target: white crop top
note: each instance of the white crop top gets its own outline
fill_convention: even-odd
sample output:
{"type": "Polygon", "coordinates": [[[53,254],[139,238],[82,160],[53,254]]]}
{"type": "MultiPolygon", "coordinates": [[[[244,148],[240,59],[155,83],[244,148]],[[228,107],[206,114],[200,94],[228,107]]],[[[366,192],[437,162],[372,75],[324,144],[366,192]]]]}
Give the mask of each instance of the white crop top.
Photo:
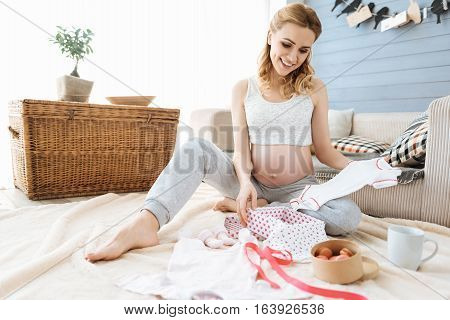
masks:
{"type": "Polygon", "coordinates": [[[311,131],[311,119],[314,106],[309,95],[295,95],[290,100],[282,102],[270,102],[264,99],[257,85],[256,76],[253,76],[248,79],[248,89],[244,104],[249,134],[251,144],[270,145],[280,144],[302,146],[307,146],[312,144],[311,131]]]}

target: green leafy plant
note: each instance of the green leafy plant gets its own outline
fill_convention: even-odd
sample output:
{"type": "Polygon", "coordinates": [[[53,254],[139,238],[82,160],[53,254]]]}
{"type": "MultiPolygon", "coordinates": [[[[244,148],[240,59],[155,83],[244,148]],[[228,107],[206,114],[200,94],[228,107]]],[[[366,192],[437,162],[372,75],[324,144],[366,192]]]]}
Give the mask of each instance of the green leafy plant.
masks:
{"type": "Polygon", "coordinates": [[[71,59],[75,60],[75,67],[70,75],[75,77],[79,77],[77,69],[79,61],[84,59],[85,56],[93,52],[90,43],[94,34],[90,29],[83,29],[72,27],[72,30],[67,30],[65,27],[57,26],[58,31],[55,36],[50,38],[49,40],[54,43],[59,45],[61,52],[71,59]]]}

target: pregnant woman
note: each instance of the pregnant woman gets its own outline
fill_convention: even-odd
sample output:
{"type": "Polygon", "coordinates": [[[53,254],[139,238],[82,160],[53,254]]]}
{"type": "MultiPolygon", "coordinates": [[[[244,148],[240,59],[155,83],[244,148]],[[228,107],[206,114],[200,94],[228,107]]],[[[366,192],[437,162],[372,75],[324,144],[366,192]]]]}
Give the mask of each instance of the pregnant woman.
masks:
{"type": "MultiPolygon", "coordinates": [[[[224,197],[214,208],[223,211],[236,211],[245,225],[247,221],[247,209],[267,205],[271,206],[288,205],[290,200],[300,195],[306,185],[316,184],[310,149],[310,144],[314,145],[317,158],[326,165],[341,170],[347,166],[350,160],[331,147],[328,129],[328,101],[326,88],[322,81],[313,75],[314,71],[310,63],[312,56],[312,46],[321,33],[321,24],[314,10],[299,3],[293,3],[279,10],[271,21],[265,45],[258,62],[258,69],[256,75],[238,82],[233,86],[231,107],[234,131],[234,153],[232,159],[212,143],[202,139],[191,139],[177,150],[148,193],[141,211],[130,223],[122,228],[112,240],[93,252],[86,254],[86,260],[93,261],[114,259],[131,249],[153,246],[159,243],[157,231],[177,214],[203,181],[218,190],[224,197]]],[[[318,211],[304,210],[302,212],[324,221],[326,232],[331,235],[339,235],[354,231],[359,223],[361,213],[359,207],[346,196],[326,202],[318,211]]]]}

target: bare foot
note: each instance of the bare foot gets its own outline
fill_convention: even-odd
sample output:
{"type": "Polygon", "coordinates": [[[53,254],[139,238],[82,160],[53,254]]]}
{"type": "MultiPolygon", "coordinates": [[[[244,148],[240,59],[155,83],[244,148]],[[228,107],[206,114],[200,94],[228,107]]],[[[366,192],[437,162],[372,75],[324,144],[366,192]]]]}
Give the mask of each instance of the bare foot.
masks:
{"type": "Polygon", "coordinates": [[[91,262],[102,260],[112,260],[117,258],[129,250],[154,246],[159,244],[159,240],[157,236],[157,232],[159,227],[159,224],[155,216],[149,211],[146,210],[141,212],[127,225],[122,228],[110,242],[93,252],[86,254],[85,259],[91,262]]]}
{"type": "MultiPolygon", "coordinates": [[[[236,200],[226,197],[223,198],[223,199],[217,202],[213,208],[213,210],[217,211],[228,212],[236,212],[237,210],[236,200]]],[[[257,199],[257,207],[262,207],[267,205],[268,201],[263,198],[259,198],[261,199],[257,199]]],[[[252,207],[249,201],[248,206],[248,207],[252,207]]]]}

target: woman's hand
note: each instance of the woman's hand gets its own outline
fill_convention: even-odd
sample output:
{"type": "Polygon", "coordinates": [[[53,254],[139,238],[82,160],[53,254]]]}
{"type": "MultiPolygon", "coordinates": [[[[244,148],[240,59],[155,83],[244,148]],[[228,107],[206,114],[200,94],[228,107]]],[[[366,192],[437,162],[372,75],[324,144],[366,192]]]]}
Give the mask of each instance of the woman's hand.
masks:
{"type": "Polygon", "coordinates": [[[239,216],[241,224],[246,226],[248,222],[247,217],[247,210],[251,205],[251,209],[256,209],[257,205],[257,193],[255,188],[252,183],[249,181],[241,185],[240,191],[237,198],[236,197],[237,212],[239,216]]]}

